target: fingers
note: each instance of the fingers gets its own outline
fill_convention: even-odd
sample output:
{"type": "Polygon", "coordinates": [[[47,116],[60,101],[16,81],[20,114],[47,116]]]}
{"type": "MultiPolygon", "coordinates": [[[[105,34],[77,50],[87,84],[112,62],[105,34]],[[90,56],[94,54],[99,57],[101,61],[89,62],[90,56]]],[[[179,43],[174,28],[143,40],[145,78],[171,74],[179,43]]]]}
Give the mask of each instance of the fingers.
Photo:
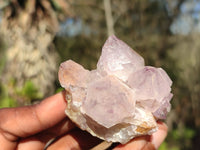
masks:
{"type": "Polygon", "coordinates": [[[68,132],[75,127],[75,126],[70,120],[66,118],[57,125],[54,127],[48,129],[35,135],[24,139],[19,141],[18,145],[17,150],[36,150],[34,149],[41,150],[39,149],[43,150],[45,146],[48,141],[59,136],[63,135],[63,134],[68,132]]]}
{"type": "MultiPolygon", "coordinates": [[[[47,150],[52,150],[75,149],[79,150],[84,149],[89,149],[100,143],[102,141],[92,136],[88,133],[80,130],[81,129],[75,129],[77,130],[73,130],[61,137],[47,148],[47,150]]],[[[136,138],[133,139],[133,140],[126,144],[117,146],[114,150],[128,150],[132,149],[139,150],[153,150],[158,149],[158,148],[165,138],[167,134],[167,127],[164,123],[160,122],[158,122],[158,126],[159,128],[157,132],[150,136],[144,136],[136,138]]]]}
{"type": "Polygon", "coordinates": [[[3,150],[15,150],[16,148],[17,141],[15,142],[11,142],[6,139],[5,138],[3,135],[3,133],[2,135],[0,131],[0,148],[3,150]]]}
{"type": "Polygon", "coordinates": [[[155,148],[151,143],[149,146],[150,140],[150,136],[143,136],[135,138],[134,139],[127,143],[123,145],[119,145],[115,148],[113,149],[116,150],[128,150],[132,149],[137,150],[155,150],[155,148]],[[144,149],[144,147],[145,147],[148,146],[148,149],[144,149]]]}
{"type": "Polygon", "coordinates": [[[165,123],[159,122],[158,123],[158,131],[154,133],[150,136],[144,136],[135,138],[126,144],[125,145],[121,145],[117,146],[114,150],[128,150],[132,149],[137,150],[154,150],[158,149],[161,144],[164,140],[167,135],[167,127],[165,123]]]}
{"type": "MultiPolygon", "coordinates": [[[[73,130],[67,133],[66,133],[64,129],[62,132],[62,127],[60,128],[52,128],[48,130],[43,132],[37,136],[35,136],[25,141],[21,143],[20,142],[19,149],[17,150],[25,150],[27,149],[32,150],[31,148],[35,149],[36,146],[38,150],[39,149],[44,148],[45,144],[50,138],[50,137],[54,137],[58,136],[57,132],[61,134],[58,134],[60,135],[64,133],[66,134],[61,137],[59,138],[48,147],[47,150],[61,150],[65,149],[67,150],[74,149],[78,150],[85,149],[89,149],[103,141],[92,136],[88,133],[80,130],[80,129],[73,130]]],[[[154,150],[158,148],[163,141],[167,134],[167,127],[164,123],[158,122],[158,126],[159,128],[157,132],[150,136],[145,136],[134,138],[133,140],[126,144],[117,146],[114,150],[128,150],[132,149],[137,150],[154,150]]],[[[71,128],[69,130],[69,125],[68,128],[68,132],[71,128]]]]}
{"type": "Polygon", "coordinates": [[[155,147],[157,150],[162,143],[166,137],[167,135],[168,128],[166,124],[162,122],[157,122],[158,126],[158,131],[152,134],[152,140],[151,142],[155,147]]]}
{"type": "Polygon", "coordinates": [[[39,132],[50,127],[51,127],[59,122],[64,118],[67,116],[63,113],[66,107],[66,103],[64,99],[64,93],[59,93],[55,95],[46,99],[39,104],[35,105],[18,108],[6,109],[1,109],[0,112],[0,119],[1,117],[0,124],[0,128],[5,132],[9,133],[14,136],[7,135],[9,140],[13,141],[14,140],[18,140],[14,138],[18,136],[21,137],[25,137],[39,132]]]}
{"type": "Polygon", "coordinates": [[[66,103],[64,99],[64,97],[65,93],[59,93],[46,99],[39,104],[35,105],[18,108],[10,108],[0,109],[0,140],[1,148],[9,150],[9,149],[14,150],[17,145],[18,141],[20,137],[23,138],[37,133],[41,131],[51,127],[58,123],[66,117],[67,116],[63,113],[66,107],[66,103]]]}
{"type": "Polygon", "coordinates": [[[93,147],[103,141],[99,139],[95,137],[94,137],[87,132],[85,132],[79,129],[75,129],[77,130],[73,130],[69,133],[60,138],[49,146],[47,149],[48,150],[73,150],[71,149],[80,150],[85,150],[89,149],[93,147]]]}
{"type": "MultiPolygon", "coordinates": [[[[49,146],[47,150],[61,150],[65,149],[67,150],[74,149],[78,150],[85,149],[89,149],[103,141],[91,136],[89,133],[81,131],[82,130],[74,130],[67,134],[61,138],[60,138],[55,142],[51,145],[49,146]]],[[[167,127],[164,123],[160,122],[158,122],[158,131],[152,135],[139,137],[135,138],[131,141],[124,145],[120,145],[115,148],[114,150],[132,150],[130,149],[139,150],[153,150],[158,149],[158,148],[165,138],[167,134],[167,127]]]]}

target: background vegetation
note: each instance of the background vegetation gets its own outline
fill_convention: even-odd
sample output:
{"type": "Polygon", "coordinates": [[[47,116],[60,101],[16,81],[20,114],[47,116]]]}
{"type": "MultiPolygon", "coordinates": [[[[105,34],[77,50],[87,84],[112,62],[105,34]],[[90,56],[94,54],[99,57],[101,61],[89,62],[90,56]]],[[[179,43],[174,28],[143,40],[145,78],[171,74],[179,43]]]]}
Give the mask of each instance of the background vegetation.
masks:
{"type": "Polygon", "coordinates": [[[199,0],[105,0],[102,1],[98,0],[30,0],[0,0],[0,7],[0,81],[0,107],[12,107],[30,104],[40,100],[52,94],[61,89],[57,79],[57,74],[59,63],[67,59],[71,59],[81,64],[88,69],[94,69],[103,44],[110,34],[114,34],[124,41],[145,58],[146,64],[164,68],[166,70],[173,81],[173,90],[174,96],[172,102],[172,109],[166,121],[169,127],[169,133],[165,142],[161,145],[160,150],[183,150],[188,149],[196,150],[200,149],[199,143],[200,141],[200,50],[200,4],[199,0]]]}

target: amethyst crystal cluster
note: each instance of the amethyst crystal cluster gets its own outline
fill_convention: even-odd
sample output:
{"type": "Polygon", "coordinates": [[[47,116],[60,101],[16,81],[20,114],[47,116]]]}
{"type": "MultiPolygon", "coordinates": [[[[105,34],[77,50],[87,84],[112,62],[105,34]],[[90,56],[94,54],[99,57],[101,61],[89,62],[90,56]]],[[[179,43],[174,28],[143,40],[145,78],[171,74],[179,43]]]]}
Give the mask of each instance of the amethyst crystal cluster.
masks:
{"type": "Polygon", "coordinates": [[[100,58],[97,64],[97,69],[90,71],[85,69],[80,65],[71,60],[65,61],[60,65],[59,74],[59,79],[61,86],[65,88],[67,92],[66,98],[68,105],[65,112],[70,119],[78,125],[81,129],[89,132],[93,135],[107,141],[125,143],[137,136],[151,134],[157,130],[157,126],[156,119],[165,119],[167,114],[170,110],[170,101],[172,97],[171,88],[172,82],[171,80],[163,69],[144,65],[144,59],[133,50],[125,43],[114,36],[110,36],[104,44],[100,58]]]}

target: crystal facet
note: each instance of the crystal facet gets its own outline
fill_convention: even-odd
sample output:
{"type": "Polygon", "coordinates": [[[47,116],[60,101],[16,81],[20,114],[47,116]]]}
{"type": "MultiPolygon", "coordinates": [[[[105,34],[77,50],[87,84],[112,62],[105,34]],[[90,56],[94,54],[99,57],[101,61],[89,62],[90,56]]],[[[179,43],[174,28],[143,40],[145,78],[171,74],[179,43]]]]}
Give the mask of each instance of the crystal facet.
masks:
{"type": "Polygon", "coordinates": [[[83,109],[85,114],[92,118],[97,122],[107,128],[109,128],[121,122],[128,117],[133,117],[135,105],[135,101],[133,99],[134,92],[127,86],[120,81],[120,80],[113,76],[107,76],[100,79],[89,84],[87,90],[87,96],[84,102],[83,103],[83,109]],[[106,115],[106,120],[105,118],[106,115]]]}
{"type": "Polygon", "coordinates": [[[164,98],[168,96],[171,90],[170,85],[171,87],[172,82],[171,81],[163,69],[149,66],[146,66],[142,69],[138,70],[138,71],[131,74],[128,79],[127,84],[135,91],[134,98],[136,101],[138,103],[143,107],[148,110],[152,112],[156,111],[159,107],[163,101],[164,98]]]}
{"type": "Polygon", "coordinates": [[[138,54],[134,51],[125,43],[114,36],[110,36],[105,43],[102,50],[102,53],[99,60],[97,64],[97,70],[102,73],[104,73],[107,75],[113,75],[124,81],[126,81],[130,73],[134,72],[143,67],[144,67],[144,59],[138,54]]]}
{"type": "Polygon", "coordinates": [[[162,69],[149,66],[144,66],[144,59],[126,44],[114,36],[110,36],[103,47],[101,56],[97,64],[97,69],[95,70],[89,71],[85,69],[80,65],[70,60],[65,62],[60,65],[59,74],[59,79],[61,86],[65,88],[67,92],[66,99],[68,103],[66,110],[66,115],[83,130],[87,131],[93,135],[107,141],[125,143],[137,136],[151,134],[157,130],[157,126],[156,119],[165,119],[167,114],[170,110],[171,106],[170,101],[172,97],[171,88],[172,82],[165,71],[162,69]]]}

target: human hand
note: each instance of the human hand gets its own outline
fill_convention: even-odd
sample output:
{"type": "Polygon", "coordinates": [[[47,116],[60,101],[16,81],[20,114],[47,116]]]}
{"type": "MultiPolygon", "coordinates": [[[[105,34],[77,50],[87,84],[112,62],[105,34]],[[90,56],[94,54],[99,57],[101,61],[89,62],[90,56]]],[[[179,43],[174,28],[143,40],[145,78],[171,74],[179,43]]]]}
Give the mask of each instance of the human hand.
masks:
{"type": "MultiPolygon", "coordinates": [[[[66,102],[64,98],[65,93],[61,92],[44,100],[40,103],[35,105],[21,107],[15,108],[8,108],[0,109],[0,146],[2,150],[42,150],[45,146],[48,141],[55,138],[57,139],[49,146],[48,146],[47,150],[70,150],[89,149],[93,147],[102,141],[92,136],[88,133],[80,130],[67,118],[64,112],[66,108],[66,102]]],[[[114,150],[122,150],[143,149],[143,150],[152,148],[152,150],[158,148],[165,138],[167,134],[167,128],[164,123],[158,122],[159,130],[151,136],[146,136],[135,138],[127,144],[123,145],[118,145],[114,150]]]]}

